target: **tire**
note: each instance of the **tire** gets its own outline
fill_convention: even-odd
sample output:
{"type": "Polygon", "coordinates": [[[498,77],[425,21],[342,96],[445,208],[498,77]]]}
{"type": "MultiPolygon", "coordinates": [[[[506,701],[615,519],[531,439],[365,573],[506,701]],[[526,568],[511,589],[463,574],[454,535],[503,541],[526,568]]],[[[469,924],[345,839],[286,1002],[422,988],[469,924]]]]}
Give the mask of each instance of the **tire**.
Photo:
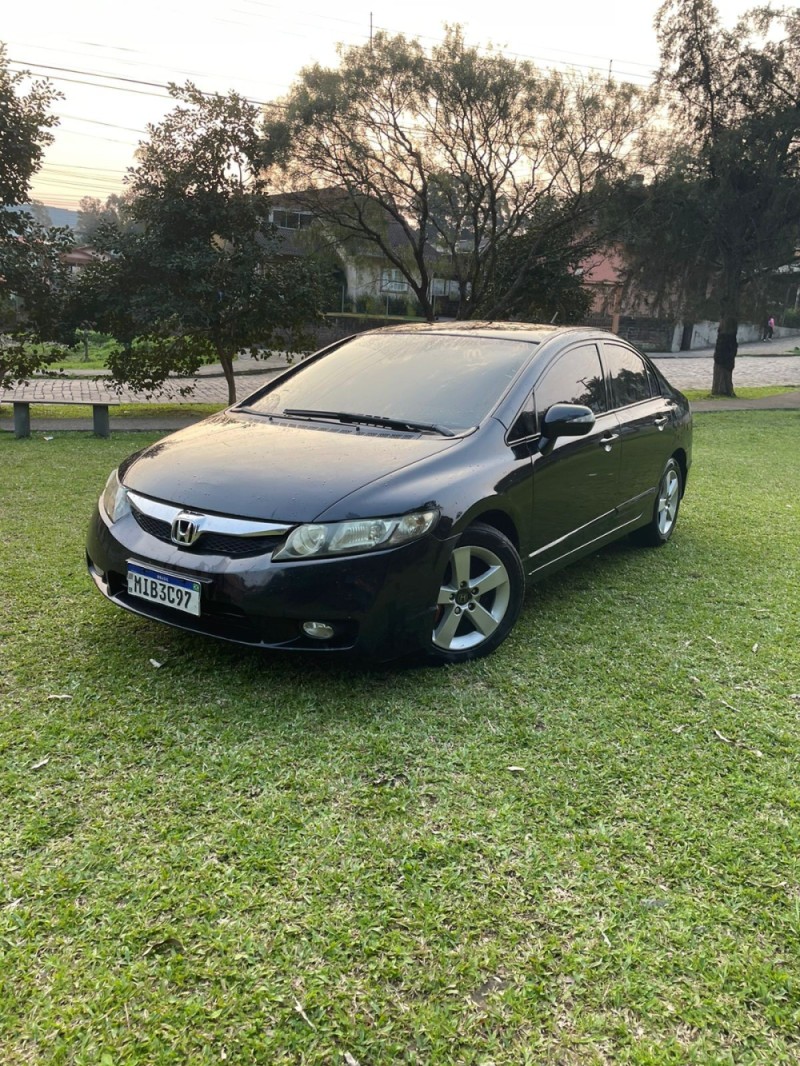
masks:
{"type": "Polygon", "coordinates": [[[441,663],[462,663],[490,654],[505,640],[518,618],[524,598],[524,572],[519,555],[509,539],[491,526],[476,522],[466,530],[455,547],[443,577],[437,601],[437,612],[427,657],[441,663]]]}
{"type": "Polygon", "coordinates": [[[635,531],[632,535],[633,540],[639,545],[657,547],[666,544],[673,534],[677,521],[682,492],[682,474],[680,466],[674,458],[669,458],[660,479],[652,516],[647,525],[635,531]]]}

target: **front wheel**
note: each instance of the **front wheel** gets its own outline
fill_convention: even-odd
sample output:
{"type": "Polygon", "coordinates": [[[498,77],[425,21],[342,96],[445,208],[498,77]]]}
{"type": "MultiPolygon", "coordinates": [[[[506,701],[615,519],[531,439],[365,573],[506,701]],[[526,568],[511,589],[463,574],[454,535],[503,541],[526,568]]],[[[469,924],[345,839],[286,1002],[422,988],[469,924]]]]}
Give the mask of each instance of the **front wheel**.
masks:
{"type": "Polygon", "coordinates": [[[476,522],[465,531],[452,553],[439,590],[429,656],[438,662],[461,663],[493,652],[507,636],[518,618],[524,597],[524,572],[518,553],[509,539],[491,526],[476,522]]]}
{"type": "Polygon", "coordinates": [[[674,458],[669,458],[660,480],[652,516],[647,525],[634,532],[633,537],[636,543],[646,546],[659,546],[665,544],[673,534],[677,520],[682,493],[682,475],[680,466],[674,458]]]}

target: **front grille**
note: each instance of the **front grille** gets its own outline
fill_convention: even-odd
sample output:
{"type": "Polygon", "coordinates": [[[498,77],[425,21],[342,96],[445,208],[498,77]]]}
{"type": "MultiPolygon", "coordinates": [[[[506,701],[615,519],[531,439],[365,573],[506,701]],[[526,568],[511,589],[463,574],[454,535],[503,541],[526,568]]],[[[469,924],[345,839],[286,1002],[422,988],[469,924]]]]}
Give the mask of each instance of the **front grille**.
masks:
{"type": "Polygon", "coordinates": [[[268,536],[256,537],[235,537],[223,534],[209,532],[201,534],[191,549],[216,554],[223,554],[233,556],[269,552],[275,547],[277,538],[268,536]]]}
{"type": "Polygon", "coordinates": [[[145,514],[132,506],[131,510],[134,517],[139,525],[145,532],[154,537],[167,543],[171,543],[171,538],[170,536],[171,528],[170,524],[166,522],[145,514]]]}
{"type": "MultiPolygon", "coordinates": [[[[277,538],[273,536],[238,537],[214,532],[204,532],[192,546],[180,545],[183,550],[199,553],[216,554],[235,556],[270,552],[276,545],[277,538]]],[[[146,514],[132,506],[131,511],[139,526],[148,534],[166,543],[173,543],[171,539],[171,527],[169,523],[146,514]]]]}

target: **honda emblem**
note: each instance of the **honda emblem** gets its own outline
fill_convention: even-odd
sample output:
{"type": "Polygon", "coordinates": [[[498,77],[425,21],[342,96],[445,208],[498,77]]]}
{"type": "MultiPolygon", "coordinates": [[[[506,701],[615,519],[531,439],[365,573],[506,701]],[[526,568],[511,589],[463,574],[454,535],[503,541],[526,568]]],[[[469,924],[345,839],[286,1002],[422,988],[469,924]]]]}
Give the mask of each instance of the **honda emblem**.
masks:
{"type": "Polygon", "coordinates": [[[173,543],[182,546],[192,546],[199,536],[201,531],[195,517],[184,514],[178,514],[172,523],[171,530],[171,539],[173,543]]]}

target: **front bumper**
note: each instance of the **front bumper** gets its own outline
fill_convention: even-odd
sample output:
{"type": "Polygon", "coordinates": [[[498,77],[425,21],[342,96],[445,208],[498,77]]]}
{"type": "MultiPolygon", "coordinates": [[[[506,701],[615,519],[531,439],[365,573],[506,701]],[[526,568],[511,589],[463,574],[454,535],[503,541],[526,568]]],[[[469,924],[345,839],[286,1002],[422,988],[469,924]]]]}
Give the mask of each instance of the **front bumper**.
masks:
{"type": "Polygon", "coordinates": [[[145,532],[130,514],[111,525],[98,507],[90,523],[87,542],[87,566],[96,586],[107,599],[128,611],[181,629],[245,645],[305,651],[354,652],[384,661],[430,645],[438,592],[453,542],[429,534],[417,541],[396,548],[350,556],[273,563],[270,552],[240,557],[201,553],[167,543],[145,532]],[[130,595],[127,585],[127,565],[129,560],[185,576],[202,583],[200,617],[130,595]],[[306,621],[326,622],[333,628],[333,637],[324,641],[307,636],[301,626],[306,621]]]}

